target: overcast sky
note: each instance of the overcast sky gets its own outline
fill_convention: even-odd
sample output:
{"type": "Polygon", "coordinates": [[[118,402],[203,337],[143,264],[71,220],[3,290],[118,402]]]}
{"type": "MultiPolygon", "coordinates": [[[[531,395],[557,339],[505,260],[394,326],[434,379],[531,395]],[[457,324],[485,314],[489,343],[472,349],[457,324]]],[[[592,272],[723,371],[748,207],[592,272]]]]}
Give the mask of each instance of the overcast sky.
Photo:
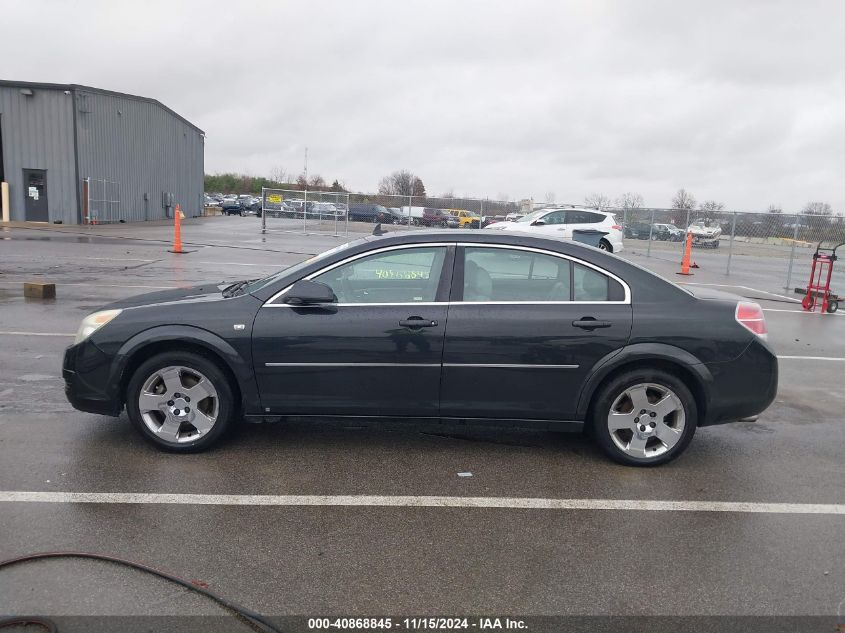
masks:
{"type": "Polygon", "coordinates": [[[601,192],[613,198],[626,191],[640,192],[648,206],[668,206],[675,191],[684,186],[700,201],[715,199],[734,209],[757,210],[774,203],[793,211],[811,199],[830,202],[838,213],[845,211],[845,1],[716,2],[621,0],[617,2],[437,1],[237,2],[52,2],[4,0],[0,36],[0,79],[83,84],[157,98],[206,131],[206,172],[235,171],[268,176],[275,167],[300,174],[306,145],[309,153],[309,173],[343,181],[353,191],[373,191],[381,177],[403,167],[421,176],[430,196],[453,190],[458,195],[542,199],[553,191],[558,201],[581,202],[588,193],[601,192]]]}

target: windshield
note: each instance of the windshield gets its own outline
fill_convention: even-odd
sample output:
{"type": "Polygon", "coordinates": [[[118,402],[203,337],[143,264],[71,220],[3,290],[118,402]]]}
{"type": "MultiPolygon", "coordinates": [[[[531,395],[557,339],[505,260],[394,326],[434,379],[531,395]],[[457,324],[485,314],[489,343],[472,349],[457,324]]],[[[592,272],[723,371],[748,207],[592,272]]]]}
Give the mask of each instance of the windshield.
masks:
{"type": "Polygon", "coordinates": [[[311,257],[263,278],[257,280],[249,284],[245,288],[246,292],[251,293],[266,287],[285,277],[305,268],[315,262],[329,257],[355,244],[365,241],[366,237],[351,241],[311,257]]]}

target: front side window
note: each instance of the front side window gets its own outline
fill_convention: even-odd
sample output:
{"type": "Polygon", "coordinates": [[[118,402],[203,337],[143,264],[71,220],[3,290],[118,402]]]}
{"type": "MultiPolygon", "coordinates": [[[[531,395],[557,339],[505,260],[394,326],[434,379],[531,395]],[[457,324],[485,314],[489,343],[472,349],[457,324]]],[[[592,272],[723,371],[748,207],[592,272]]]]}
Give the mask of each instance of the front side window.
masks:
{"type": "Polygon", "coordinates": [[[566,216],[567,212],[563,211],[556,211],[549,213],[541,218],[545,225],[551,225],[564,224],[566,221],[566,216]]]}
{"type": "Polygon", "coordinates": [[[358,304],[379,303],[410,303],[435,301],[437,290],[446,253],[446,247],[422,247],[387,251],[360,258],[315,276],[311,280],[331,286],[340,303],[358,304]]]}
{"type": "Polygon", "coordinates": [[[464,301],[520,301],[533,302],[570,300],[570,264],[569,260],[540,253],[513,249],[474,247],[466,247],[465,252],[464,277],[464,301]]]}

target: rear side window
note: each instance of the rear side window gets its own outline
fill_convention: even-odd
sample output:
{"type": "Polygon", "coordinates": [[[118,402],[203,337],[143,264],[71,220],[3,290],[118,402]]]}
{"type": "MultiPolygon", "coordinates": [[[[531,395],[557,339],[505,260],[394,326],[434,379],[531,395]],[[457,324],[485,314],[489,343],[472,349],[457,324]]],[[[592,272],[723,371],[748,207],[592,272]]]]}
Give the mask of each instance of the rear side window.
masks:
{"type": "Polygon", "coordinates": [[[585,224],[600,223],[604,221],[605,217],[604,215],[587,211],[576,210],[572,211],[568,211],[566,221],[567,224],[585,224]]]}
{"type": "Polygon", "coordinates": [[[527,302],[568,301],[571,295],[571,280],[569,260],[544,254],[514,249],[474,247],[467,247],[465,251],[463,301],[523,301],[527,302]]]}
{"type": "Polygon", "coordinates": [[[573,271],[573,296],[575,301],[587,301],[591,302],[606,301],[624,301],[624,289],[617,281],[591,268],[578,264],[574,264],[573,271]]]}

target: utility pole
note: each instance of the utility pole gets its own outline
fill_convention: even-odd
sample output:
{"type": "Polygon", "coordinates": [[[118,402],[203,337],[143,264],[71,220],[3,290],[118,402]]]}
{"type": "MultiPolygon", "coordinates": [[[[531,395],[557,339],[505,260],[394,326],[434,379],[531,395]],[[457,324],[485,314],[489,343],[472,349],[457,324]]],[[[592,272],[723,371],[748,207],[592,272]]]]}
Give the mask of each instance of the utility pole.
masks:
{"type": "Polygon", "coordinates": [[[304,175],[306,183],[307,183],[308,179],[308,149],[306,145],[305,149],[304,158],[304,175]]]}

